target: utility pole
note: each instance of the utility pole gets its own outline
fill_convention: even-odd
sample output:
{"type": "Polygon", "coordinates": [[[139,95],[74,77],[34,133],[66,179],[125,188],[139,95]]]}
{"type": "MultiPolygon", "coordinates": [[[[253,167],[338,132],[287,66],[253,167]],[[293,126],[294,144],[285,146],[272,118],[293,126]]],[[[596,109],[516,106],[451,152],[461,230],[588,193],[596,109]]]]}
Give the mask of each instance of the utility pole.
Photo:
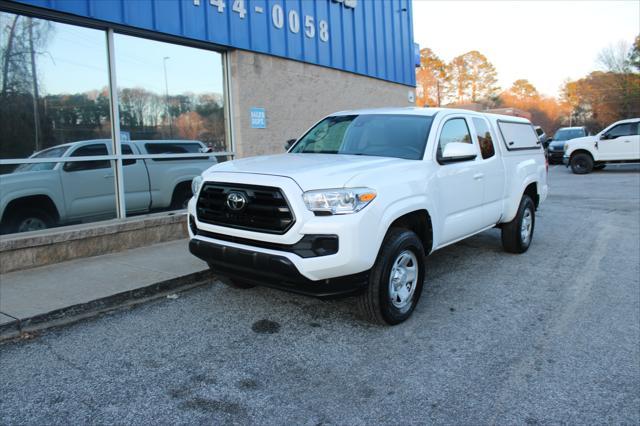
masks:
{"type": "Polygon", "coordinates": [[[39,97],[36,66],[34,45],[33,38],[33,19],[28,17],[29,29],[29,38],[30,54],[32,74],[33,98],[33,112],[35,124],[34,128],[35,136],[35,150],[36,152],[41,150],[40,137],[40,121],[38,101],[39,97]]]}
{"type": "Polygon", "coordinates": [[[169,106],[168,83],[167,70],[166,65],[166,61],[171,58],[169,57],[163,57],[164,81],[165,79],[165,101],[167,118],[169,122],[170,132],[170,138],[174,138],[173,137],[172,118],[171,118],[169,106]]]}

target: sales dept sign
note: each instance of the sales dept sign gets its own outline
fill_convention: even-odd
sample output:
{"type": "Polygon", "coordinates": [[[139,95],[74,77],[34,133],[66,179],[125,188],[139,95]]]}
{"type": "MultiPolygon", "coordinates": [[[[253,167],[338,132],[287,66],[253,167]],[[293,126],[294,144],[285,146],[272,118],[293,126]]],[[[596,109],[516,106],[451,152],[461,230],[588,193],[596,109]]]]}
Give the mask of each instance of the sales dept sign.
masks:
{"type": "Polygon", "coordinates": [[[251,128],[263,129],[266,128],[266,113],[264,108],[252,107],[250,110],[251,124],[251,128]]]}
{"type": "MultiPolygon", "coordinates": [[[[312,39],[317,36],[322,42],[328,42],[329,38],[329,29],[327,20],[320,20],[316,22],[315,17],[308,15],[300,16],[300,13],[295,9],[290,9],[286,15],[282,5],[278,4],[273,4],[270,11],[265,11],[265,8],[257,5],[252,8],[249,0],[208,0],[209,3],[218,13],[224,13],[228,2],[231,6],[231,11],[237,13],[240,19],[244,19],[248,13],[261,14],[270,12],[272,25],[278,29],[283,29],[286,27],[292,33],[297,34],[302,31],[306,37],[312,39]]],[[[339,3],[348,9],[356,8],[358,0],[331,0],[335,3],[339,3]]],[[[194,6],[199,6],[207,0],[193,0],[194,6]]]]}

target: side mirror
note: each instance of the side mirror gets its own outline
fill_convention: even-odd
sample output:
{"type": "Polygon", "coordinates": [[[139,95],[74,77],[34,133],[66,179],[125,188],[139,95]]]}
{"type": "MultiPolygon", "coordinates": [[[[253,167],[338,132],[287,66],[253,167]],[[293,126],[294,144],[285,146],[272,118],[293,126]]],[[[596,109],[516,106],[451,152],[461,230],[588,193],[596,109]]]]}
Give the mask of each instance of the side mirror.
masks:
{"type": "Polygon", "coordinates": [[[440,160],[441,163],[449,163],[454,162],[467,161],[472,160],[476,158],[478,154],[476,148],[471,144],[467,143],[453,142],[449,142],[445,147],[443,151],[442,157],[440,160]]]}
{"type": "Polygon", "coordinates": [[[285,150],[289,150],[297,140],[298,139],[290,139],[286,141],[285,146],[285,150]]]}
{"type": "Polygon", "coordinates": [[[548,137],[546,140],[546,142],[547,144],[551,142],[552,140],[553,142],[553,138],[552,137],[548,137]]]}
{"type": "Polygon", "coordinates": [[[599,136],[600,141],[601,140],[605,140],[609,139],[609,138],[608,134],[604,133],[599,136]]]}

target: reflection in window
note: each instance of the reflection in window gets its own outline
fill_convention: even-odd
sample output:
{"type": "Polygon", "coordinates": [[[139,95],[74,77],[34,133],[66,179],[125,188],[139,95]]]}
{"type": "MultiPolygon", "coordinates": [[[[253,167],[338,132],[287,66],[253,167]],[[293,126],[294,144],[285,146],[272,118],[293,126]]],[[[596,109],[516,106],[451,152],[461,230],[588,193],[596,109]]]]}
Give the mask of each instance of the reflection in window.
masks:
{"type": "Polygon", "coordinates": [[[454,118],[456,119],[451,119],[446,122],[443,127],[440,135],[437,153],[438,158],[441,158],[445,147],[449,143],[453,142],[464,143],[472,143],[470,133],[466,121],[462,118],[454,118]]]}
{"type": "Polygon", "coordinates": [[[68,142],[110,137],[110,122],[108,89],[108,73],[105,32],[0,11],[0,63],[3,67],[0,78],[0,158],[25,158],[44,149],[68,142]]]}
{"type": "Polygon", "coordinates": [[[220,53],[119,34],[114,37],[119,99],[120,123],[121,129],[130,140],[181,140],[200,141],[213,151],[227,151],[225,133],[222,56],[220,53]]]}
{"type": "Polygon", "coordinates": [[[495,153],[494,145],[492,139],[491,133],[487,124],[486,120],[474,117],[473,121],[477,134],[479,145],[480,143],[481,152],[483,159],[487,159],[493,157],[495,153]]]}

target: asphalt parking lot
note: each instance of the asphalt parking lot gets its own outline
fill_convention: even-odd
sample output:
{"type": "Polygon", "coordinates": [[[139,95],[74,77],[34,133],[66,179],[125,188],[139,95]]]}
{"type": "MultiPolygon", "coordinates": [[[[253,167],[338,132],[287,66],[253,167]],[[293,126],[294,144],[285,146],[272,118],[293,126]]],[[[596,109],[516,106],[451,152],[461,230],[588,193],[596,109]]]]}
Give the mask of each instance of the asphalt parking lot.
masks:
{"type": "Polygon", "coordinates": [[[577,424],[640,424],[640,166],[613,167],[584,176],[573,175],[561,165],[550,168],[551,196],[538,212],[533,245],[525,255],[508,255],[501,250],[499,230],[491,230],[436,253],[428,259],[427,286],[415,314],[407,323],[394,327],[371,326],[354,314],[354,300],[321,301],[267,289],[236,290],[216,283],[166,299],[54,330],[30,340],[0,345],[0,424],[156,423],[317,424],[577,424]]]}

